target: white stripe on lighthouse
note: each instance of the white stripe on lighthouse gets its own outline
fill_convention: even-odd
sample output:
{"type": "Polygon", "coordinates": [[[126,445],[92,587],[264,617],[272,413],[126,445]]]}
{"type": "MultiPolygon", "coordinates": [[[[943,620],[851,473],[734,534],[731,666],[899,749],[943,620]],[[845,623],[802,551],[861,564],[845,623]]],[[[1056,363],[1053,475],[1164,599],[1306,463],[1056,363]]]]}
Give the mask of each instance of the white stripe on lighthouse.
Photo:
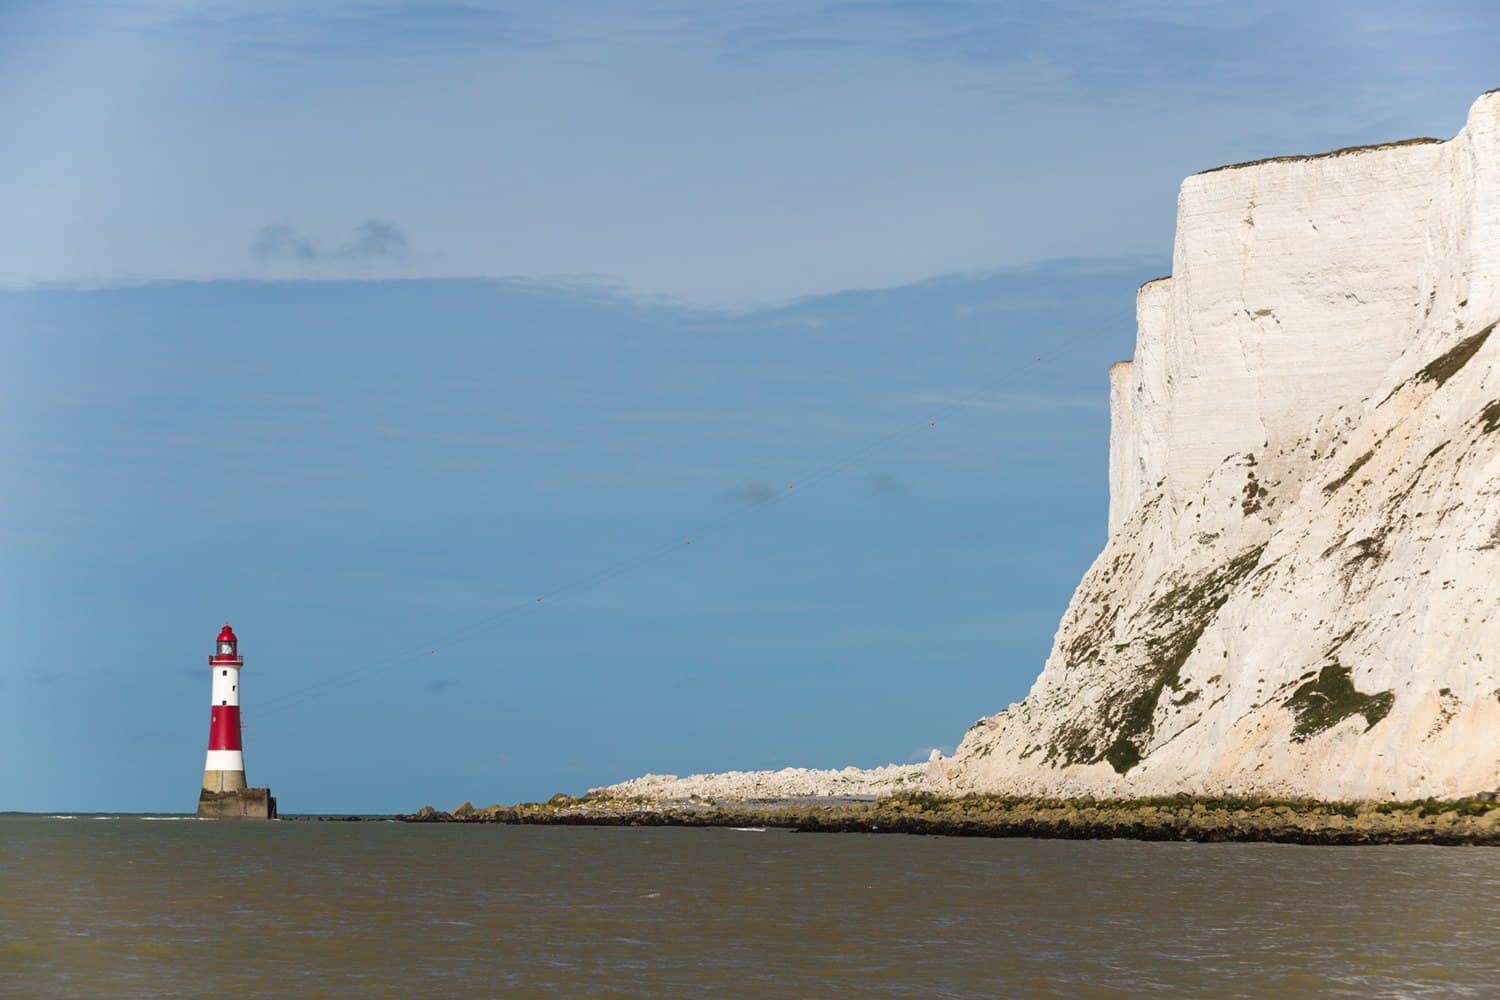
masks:
{"type": "Polygon", "coordinates": [[[208,750],[204,771],[244,771],[243,754],[242,750],[208,750]]]}
{"type": "Polygon", "coordinates": [[[211,705],[225,705],[236,706],[240,704],[238,688],[239,674],[239,669],[231,666],[213,666],[212,671],[212,684],[211,705]]]}

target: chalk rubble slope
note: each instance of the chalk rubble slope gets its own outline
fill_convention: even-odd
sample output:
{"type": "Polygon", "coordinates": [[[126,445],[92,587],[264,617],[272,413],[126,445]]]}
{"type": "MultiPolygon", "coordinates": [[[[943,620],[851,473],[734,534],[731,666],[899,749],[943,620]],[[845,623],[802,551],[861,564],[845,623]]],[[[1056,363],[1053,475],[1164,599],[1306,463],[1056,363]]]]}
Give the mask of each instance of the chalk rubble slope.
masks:
{"type": "MultiPolygon", "coordinates": [[[[972,726],[950,759],[935,755],[912,786],[945,793],[1131,796],[1169,794],[1303,796],[1327,799],[1454,797],[1500,786],[1500,406],[1500,162],[1500,91],[1478,99],[1458,136],[1229,166],[1189,177],[1180,189],[1172,275],[1141,286],[1134,357],[1112,367],[1109,540],[1071,599],[1042,672],[1025,700],[972,726]]],[[[666,798],[676,789],[729,797],[750,785],[760,797],[807,794],[808,782],[765,772],[645,782],[666,798]]]]}
{"type": "Polygon", "coordinates": [[[924,789],[928,773],[924,765],[893,765],[874,768],[813,769],[789,767],[773,771],[736,771],[685,776],[649,774],[602,789],[592,790],[618,796],[639,796],[660,800],[678,800],[692,798],[739,800],[816,798],[865,798],[924,789]]]}

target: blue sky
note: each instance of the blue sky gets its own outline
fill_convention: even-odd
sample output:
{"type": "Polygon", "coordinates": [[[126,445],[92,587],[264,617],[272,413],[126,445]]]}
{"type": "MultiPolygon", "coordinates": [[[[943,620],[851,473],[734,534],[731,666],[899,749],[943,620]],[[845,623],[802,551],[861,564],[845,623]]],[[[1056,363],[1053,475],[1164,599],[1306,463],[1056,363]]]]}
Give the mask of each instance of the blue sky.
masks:
{"type": "Polygon", "coordinates": [[[1167,269],[1176,186],[1185,174],[1220,162],[1456,130],[1472,97],[1491,86],[1496,15],[1479,4],[973,4],[11,4],[0,5],[0,339],[0,458],[8,474],[0,515],[0,809],[190,809],[206,742],[207,647],[225,619],[243,635],[247,762],[291,810],[382,810],[547,796],[647,771],[885,763],[953,744],[971,721],[1025,695],[1072,588],[1104,539],[1108,363],[1131,353],[1133,287],[1167,269]]]}
{"type": "Polygon", "coordinates": [[[1470,100],[1494,84],[1493,47],[1500,11],[1489,3],[1293,2],[1256,3],[1071,0],[1042,4],[936,2],[574,3],[63,3],[8,0],[0,9],[0,197],[8,208],[0,256],[0,283],[121,281],[157,278],[479,276],[583,279],[698,305],[739,307],[1061,257],[1160,254],[1170,243],[1175,187],[1184,174],[1226,161],[1457,130],[1470,100]]]}

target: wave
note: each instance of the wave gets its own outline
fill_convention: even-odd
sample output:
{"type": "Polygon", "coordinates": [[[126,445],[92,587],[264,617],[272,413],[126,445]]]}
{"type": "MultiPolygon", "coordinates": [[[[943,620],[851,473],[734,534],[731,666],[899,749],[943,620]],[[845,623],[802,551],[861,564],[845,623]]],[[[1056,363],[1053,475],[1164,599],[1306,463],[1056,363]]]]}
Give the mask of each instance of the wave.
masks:
{"type": "Polygon", "coordinates": [[[137,815],[103,814],[94,815],[86,814],[38,814],[43,818],[57,820],[111,820],[130,819],[148,821],[196,821],[198,817],[191,815],[137,815]]]}

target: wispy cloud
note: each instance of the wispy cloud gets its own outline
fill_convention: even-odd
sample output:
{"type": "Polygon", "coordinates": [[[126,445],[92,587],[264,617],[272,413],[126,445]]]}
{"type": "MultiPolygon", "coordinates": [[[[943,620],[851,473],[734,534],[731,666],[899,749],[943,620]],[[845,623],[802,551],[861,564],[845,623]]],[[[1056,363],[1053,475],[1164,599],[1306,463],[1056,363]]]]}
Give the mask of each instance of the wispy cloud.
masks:
{"type": "Polygon", "coordinates": [[[357,226],[352,240],[340,246],[337,252],[341,258],[356,260],[396,259],[405,257],[409,251],[408,239],[400,227],[390,221],[371,219],[357,226]]]}
{"type": "Polygon", "coordinates": [[[257,233],[250,247],[250,254],[261,261],[280,260],[311,262],[330,258],[350,262],[400,261],[410,256],[410,243],[403,229],[389,220],[368,219],[356,227],[350,237],[336,246],[331,252],[323,251],[317,238],[287,224],[264,225],[257,233]]]}
{"type": "Polygon", "coordinates": [[[438,694],[450,688],[458,685],[458,680],[451,678],[433,678],[424,682],[423,689],[431,694],[438,694]]]}
{"type": "Polygon", "coordinates": [[[289,225],[279,224],[261,227],[250,247],[253,256],[261,260],[276,258],[285,258],[299,260],[315,260],[319,255],[315,242],[289,225]]]}

